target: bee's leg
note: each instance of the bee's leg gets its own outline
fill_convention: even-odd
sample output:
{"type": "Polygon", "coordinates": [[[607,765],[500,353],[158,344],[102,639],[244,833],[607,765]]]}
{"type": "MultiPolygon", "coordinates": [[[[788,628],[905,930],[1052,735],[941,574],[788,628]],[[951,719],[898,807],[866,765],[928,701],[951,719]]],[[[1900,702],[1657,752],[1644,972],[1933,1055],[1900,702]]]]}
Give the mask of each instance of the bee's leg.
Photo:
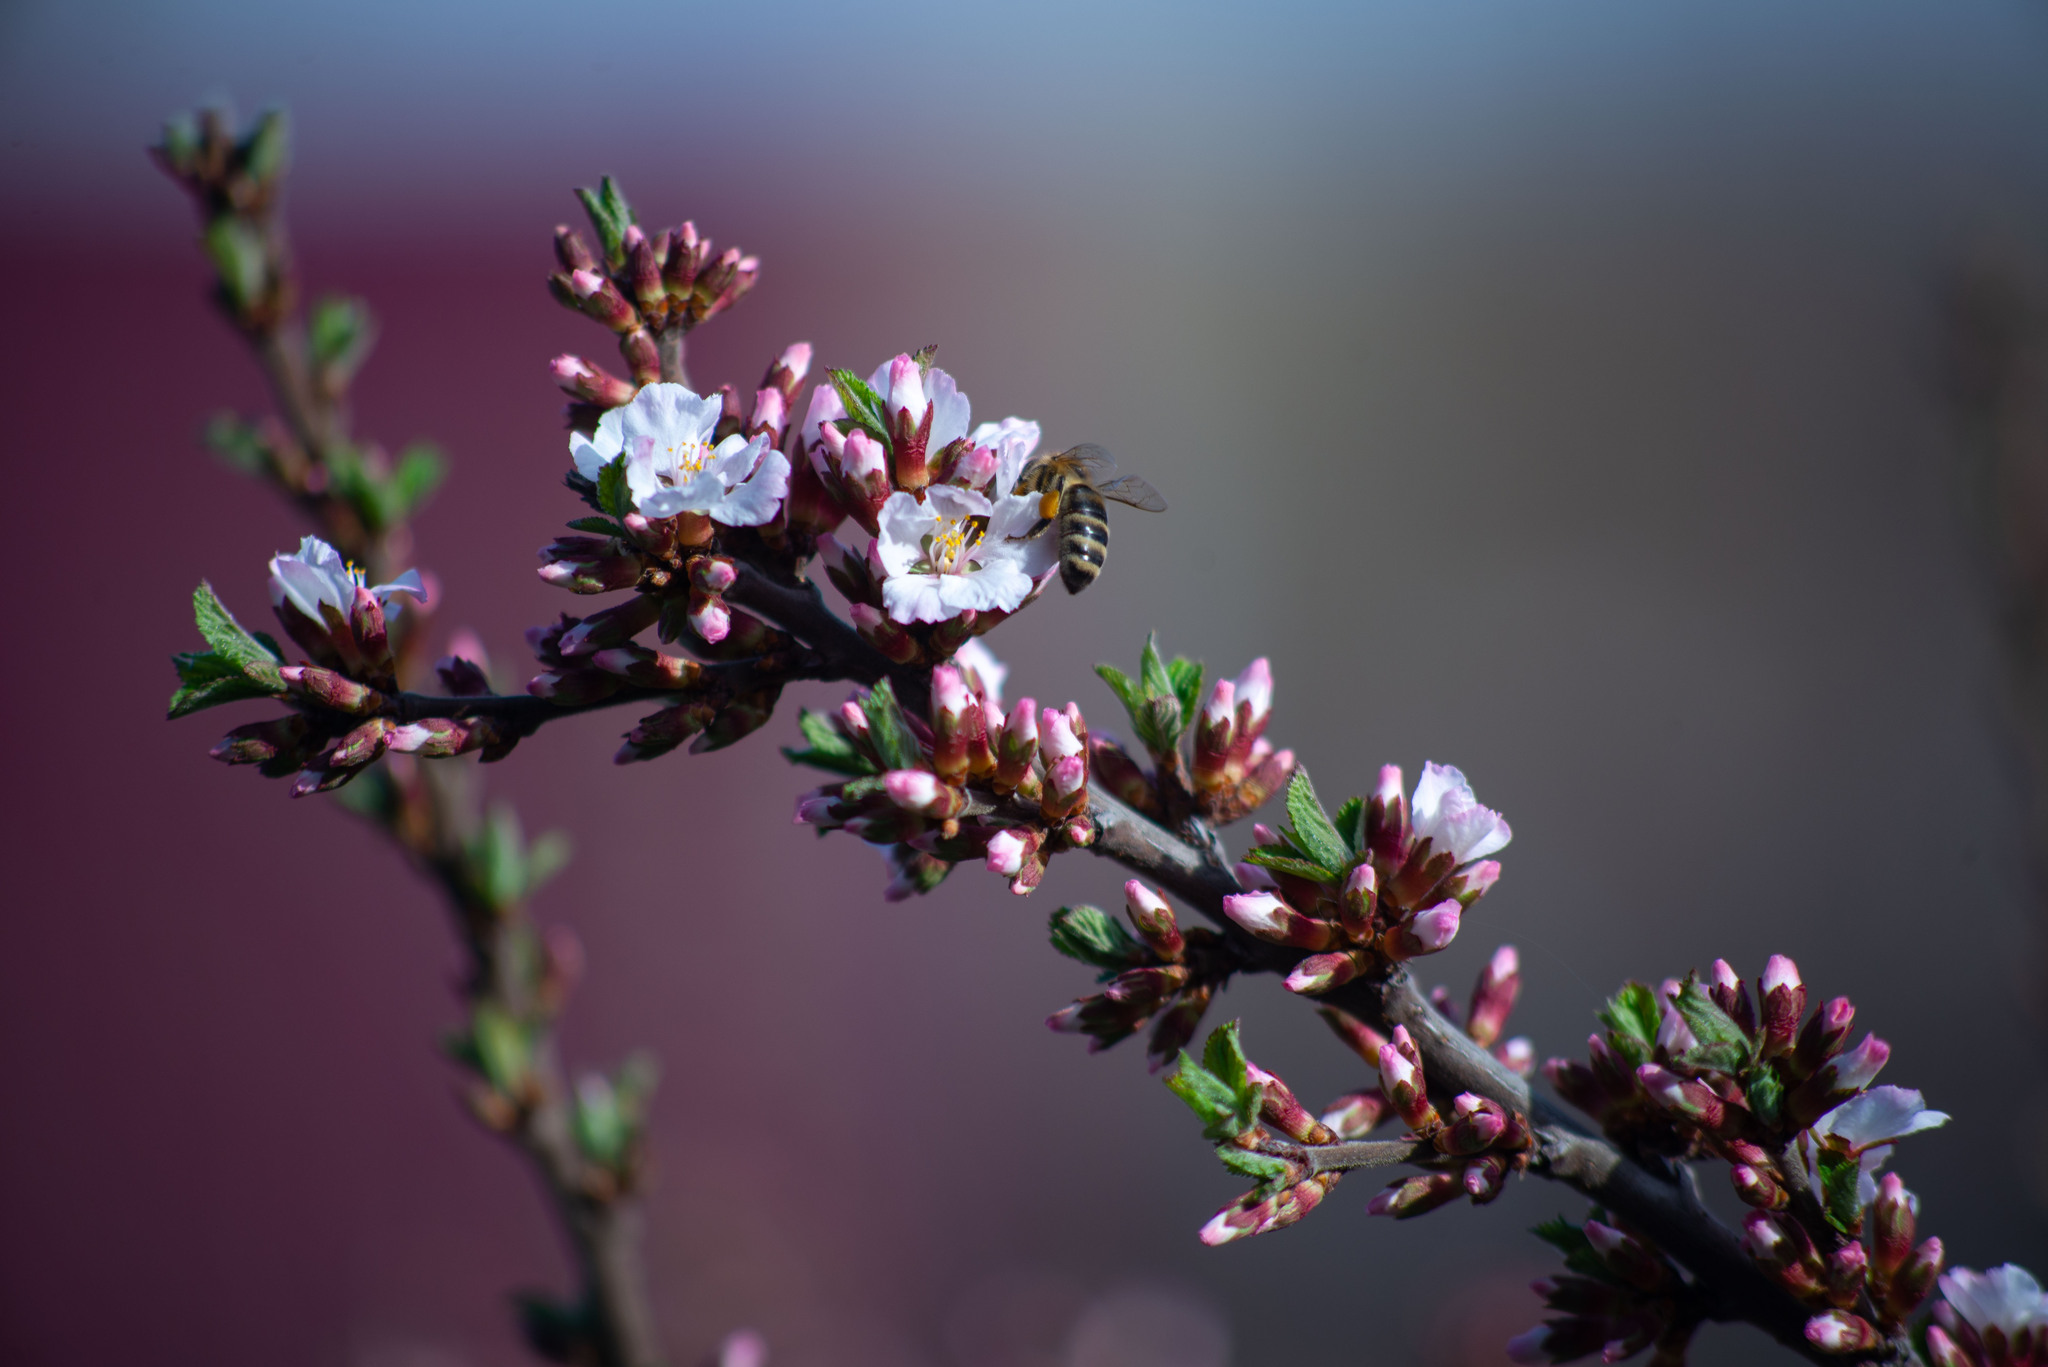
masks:
{"type": "Polygon", "coordinates": [[[1029,540],[1039,535],[1051,524],[1052,519],[1048,516],[1038,520],[1027,532],[1006,538],[1011,541],[1029,540]]]}

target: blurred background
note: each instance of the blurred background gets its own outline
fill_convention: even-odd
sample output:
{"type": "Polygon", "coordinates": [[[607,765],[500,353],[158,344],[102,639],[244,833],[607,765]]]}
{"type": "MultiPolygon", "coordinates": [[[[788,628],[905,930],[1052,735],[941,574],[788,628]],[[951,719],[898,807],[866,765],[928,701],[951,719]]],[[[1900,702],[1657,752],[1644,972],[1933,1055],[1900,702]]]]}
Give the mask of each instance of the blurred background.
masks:
{"type": "MultiPolygon", "coordinates": [[[[550,356],[611,349],[541,287],[572,188],[613,172],[650,224],[686,218],[765,260],[754,296],[692,340],[693,376],[748,386],[790,340],[857,371],[931,341],[983,417],[1032,416],[1055,446],[1101,440],[1173,502],[1166,517],[1118,514],[1108,572],[1084,598],[1055,595],[990,639],[1020,692],[1112,713],[1090,665],[1133,662],[1145,632],[1228,673],[1267,652],[1279,678],[1274,740],[1304,751],[1326,796],[1368,789],[1379,763],[1456,762],[1515,825],[1504,881],[1425,975],[1463,993],[1495,943],[1523,950],[1523,1031],[1544,1054],[1577,1052],[1614,985],[1785,952],[1895,1046],[1887,1076],[1957,1116],[1897,1162],[1955,1262],[2048,1265],[2048,1079],[2025,658],[2009,469],[2031,440],[2009,376],[2024,274],[2048,242],[2048,14],[2039,3],[836,6],[11,3],[0,8],[0,163],[13,616],[4,652],[6,947],[0,965],[0,1357],[11,1363],[467,1367],[523,1361],[506,1295],[568,1283],[549,1215],[518,1159],[467,1118],[435,1039],[454,1023],[455,950],[435,897],[344,812],[204,758],[229,716],[162,721],[201,576],[249,621],[264,618],[263,562],[302,528],[197,442],[212,412],[265,404],[252,366],[209,307],[188,204],[142,156],[162,117],[211,96],[290,108],[298,137],[291,210],[308,287],[367,296],[385,329],[357,391],[361,434],[440,443],[455,473],[420,524],[416,559],[446,587],[436,631],[473,627],[516,678],[523,630],[566,606],[530,569],[572,503],[550,356]],[[1955,281],[1969,278],[1979,324],[1959,386],[1955,281]]],[[[613,769],[626,711],[549,727],[487,780],[578,851],[536,910],[581,934],[591,967],[563,1028],[571,1061],[603,1064],[642,1044],[662,1057],[648,1244],[656,1301],[679,1364],[751,1324],[783,1367],[1247,1367],[1289,1361],[1482,1365],[1539,1310],[1525,1283],[1551,1264],[1526,1227],[1583,1203],[1543,1182],[1404,1226],[1366,1218],[1363,1175],[1291,1231],[1210,1252],[1193,1233],[1238,1188],[1131,1047],[1095,1059],[1039,1023],[1088,982],[1044,947],[1044,917],[1063,900],[1114,901],[1114,869],[1071,857],[1027,903],[971,868],[916,904],[885,906],[874,852],[793,829],[793,707],[736,751],[613,769]]],[[[1253,1055],[1317,1102],[1357,1083],[1320,1024],[1263,980],[1232,992],[1253,1055]]],[[[1753,1330],[1708,1329],[1698,1362],[1780,1361],[1753,1330]]]]}

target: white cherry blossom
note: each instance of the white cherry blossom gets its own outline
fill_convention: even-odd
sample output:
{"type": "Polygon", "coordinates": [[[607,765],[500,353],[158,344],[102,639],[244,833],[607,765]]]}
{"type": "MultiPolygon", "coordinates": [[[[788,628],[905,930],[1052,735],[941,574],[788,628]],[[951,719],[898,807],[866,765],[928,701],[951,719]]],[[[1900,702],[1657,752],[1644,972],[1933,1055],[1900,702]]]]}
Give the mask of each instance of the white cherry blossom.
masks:
{"type": "Polygon", "coordinates": [[[1455,767],[1426,763],[1410,803],[1412,829],[1418,841],[1427,837],[1437,853],[1452,852],[1457,867],[1502,850],[1511,840],[1510,826],[1498,813],[1478,803],[1465,776],[1455,767]]]}
{"type": "Polygon", "coordinates": [[[2048,1332],[2048,1296],[2030,1272],[2014,1264],[2005,1264],[1982,1273],[1961,1266],[1939,1278],[1941,1290],[1951,1306],[1982,1335],[1993,1328],[2001,1332],[2009,1345],[2030,1327],[2039,1335],[2048,1332]]]}
{"type": "Polygon", "coordinates": [[[932,486],[922,502],[903,490],[891,495],[881,510],[875,550],[886,576],[882,584],[885,608],[892,619],[903,623],[944,621],[965,611],[1016,610],[1031,593],[1035,579],[1056,567],[1056,547],[1043,535],[1024,541],[1014,540],[1037,522],[1037,499],[1027,496],[1004,496],[993,501],[978,493],[950,486],[932,486]]]}
{"type": "Polygon", "coordinates": [[[997,455],[997,469],[992,488],[999,494],[1007,494],[1013,491],[1024,466],[1036,450],[1042,434],[1038,423],[1012,416],[997,423],[985,422],[976,427],[968,438],[973,446],[993,449],[997,455]]]}
{"type": "Polygon", "coordinates": [[[1920,1091],[1886,1085],[1864,1091],[1821,1116],[1811,1128],[1817,1138],[1840,1141],[1836,1146],[1857,1154],[1877,1146],[1944,1125],[1950,1118],[1947,1114],[1925,1108],[1920,1091]]]}
{"type": "MultiPolygon", "coordinates": [[[[366,586],[364,572],[354,567],[330,545],[317,537],[305,536],[296,552],[274,555],[269,564],[269,592],[274,608],[289,603],[313,623],[323,622],[321,605],[332,606],[345,620],[353,608],[356,588],[366,586]]],[[[370,587],[380,604],[401,591],[424,601],[426,590],[417,569],[408,570],[391,583],[370,587]]]]}
{"type": "Polygon", "coordinates": [[[637,511],[653,520],[693,511],[728,526],[757,526],[771,521],[788,490],[789,465],[782,453],[768,449],[764,437],[750,441],[736,433],[713,445],[711,439],[723,409],[719,397],[700,397],[682,385],[664,382],[644,386],[630,404],[605,412],[592,439],[571,435],[571,455],[579,474],[595,481],[605,466],[624,453],[627,483],[637,511]]]}

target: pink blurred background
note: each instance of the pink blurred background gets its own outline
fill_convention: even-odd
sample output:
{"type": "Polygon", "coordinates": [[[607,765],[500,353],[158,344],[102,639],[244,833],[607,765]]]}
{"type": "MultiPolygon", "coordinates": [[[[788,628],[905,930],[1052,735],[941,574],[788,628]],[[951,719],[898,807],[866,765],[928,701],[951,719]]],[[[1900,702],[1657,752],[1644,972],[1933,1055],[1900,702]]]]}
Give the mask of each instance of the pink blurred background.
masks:
{"type": "MultiPolygon", "coordinates": [[[[17,627],[4,636],[8,950],[0,960],[0,1360],[447,1367],[521,1360],[506,1293],[566,1283],[549,1218],[516,1159],[467,1119],[433,1041],[452,1024],[454,951],[434,898],[343,813],[203,758],[228,716],[162,721],[198,578],[260,618],[263,559],[300,535],[289,515],[197,447],[209,414],[263,402],[249,363],[208,309],[186,204],[140,155],[162,116],[217,91],[290,106],[299,131],[293,212],[309,286],[366,295],[386,330],[358,390],[363,434],[440,442],[455,476],[419,524],[418,560],[446,586],[440,629],[472,626],[516,675],[522,629],[564,606],[529,568],[571,506],[549,356],[605,346],[540,288],[571,187],[613,171],[650,222],[684,218],[765,258],[756,295],[694,342],[695,376],[746,383],[791,339],[855,369],[933,340],[982,417],[1034,416],[1055,444],[1101,440],[1168,494],[1167,517],[1118,516],[1110,570],[1085,598],[1049,600],[992,639],[1020,691],[1110,714],[1091,664],[1132,661],[1145,631],[1226,671],[1269,652],[1280,682],[1275,739],[1304,749],[1326,793],[1365,787],[1381,762],[1455,761],[1516,826],[1504,882],[1433,970],[1460,994],[1496,942],[1524,951],[1523,1030],[1547,1053],[1575,1052],[1617,982],[1787,952],[1895,1046],[1888,1076],[1958,1116],[1898,1163],[1957,1260],[2048,1264],[2038,902],[1962,459],[1940,394],[1940,281],[1973,251],[2048,243],[2048,18],[2032,3],[1721,5],[1709,13],[1598,5],[995,8],[58,5],[27,0],[0,11],[10,495],[17,627]]],[[[620,713],[550,727],[487,779],[578,852],[538,910],[578,929],[591,962],[564,1044],[584,1064],[650,1045],[662,1058],[648,1260],[678,1363],[745,1323],[768,1335],[777,1367],[1216,1367],[1304,1360],[1485,1364],[1539,1309],[1523,1284],[1548,1264],[1526,1227],[1581,1202],[1540,1182],[1403,1227],[1366,1219],[1363,1177],[1290,1233],[1208,1252],[1192,1233],[1236,1188],[1135,1053],[1092,1058],[1039,1024],[1087,981],[1044,947],[1044,916],[1061,901],[1115,897],[1111,868],[1071,858],[1028,903],[971,869],[915,905],[884,906],[873,853],[791,828],[790,708],[762,738],[725,754],[613,769],[620,713]]],[[[1256,1056],[1318,1100],[1353,1084],[1318,1023],[1255,981],[1229,995],[1256,1056]]],[[[1755,1334],[1709,1330],[1700,1362],[1773,1361],[1755,1334]]]]}

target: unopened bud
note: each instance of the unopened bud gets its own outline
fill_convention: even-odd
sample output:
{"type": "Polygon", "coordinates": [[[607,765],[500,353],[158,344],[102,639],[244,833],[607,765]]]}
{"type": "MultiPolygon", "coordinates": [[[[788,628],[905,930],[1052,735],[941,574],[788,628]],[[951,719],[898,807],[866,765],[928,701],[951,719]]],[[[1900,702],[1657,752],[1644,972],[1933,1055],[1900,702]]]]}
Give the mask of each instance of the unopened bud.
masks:
{"type": "Polygon", "coordinates": [[[1273,892],[1252,892],[1225,896],[1223,903],[1224,913],[1236,924],[1255,936],[1273,943],[1313,950],[1327,949],[1336,941],[1335,928],[1331,923],[1300,914],[1273,892]]]}
{"type": "Polygon", "coordinates": [[[1088,773],[1087,758],[1085,752],[1068,756],[1047,767],[1040,804],[1042,813],[1049,819],[1057,820],[1076,813],[1086,806],[1088,773]]]}
{"type": "Polygon", "coordinates": [[[1415,915],[1409,922],[1390,928],[1382,938],[1381,949],[1389,958],[1399,961],[1434,953],[1446,948],[1455,938],[1460,926],[1462,907],[1453,900],[1439,903],[1415,915]]]}
{"type": "Polygon", "coordinates": [[[1372,1198],[1367,1207],[1367,1214],[1398,1219],[1415,1218],[1454,1200],[1461,1194],[1462,1184],[1458,1173],[1433,1172],[1414,1175],[1395,1182],[1372,1198]]]}
{"type": "Polygon", "coordinates": [[[316,666],[285,666],[278,671],[289,692],[326,708],[352,715],[369,715],[379,710],[383,703],[383,695],[376,690],[333,671],[316,666]]]}
{"type": "Polygon", "coordinates": [[[1763,1034],[1763,1054],[1768,1057],[1788,1052],[1793,1046],[1806,1007],[1807,992],[1795,963],[1784,955],[1772,955],[1759,982],[1760,1024],[1763,1034]]]}
{"type": "Polygon", "coordinates": [[[892,801],[908,812],[938,820],[944,820],[957,815],[966,806],[966,794],[962,790],[941,781],[936,775],[924,770],[894,770],[885,775],[885,787],[892,801]]]}
{"type": "Polygon", "coordinates": [[[1370,938],[1378,885],[1377,873],[1371,862],[1364,862],[1351,869],[1347,875],[1340,894],[1340,924],[1347,934],[1360,941],[1370,938]]]}
{"type": "Polygon", "coordinates": [[[1491,1047],[1501,1034],[1519,994],[1519,957],[1514,945],[1503,945],[1497,949],[1478,979],[1471,999],[1466,1026],[1468,1036],[1483,1047],[1491,1047]]]}
{"type": "Polygon", "coordinates": [[[1645,1063],[1637,1069],[1637,1078],[1651,1098],[1672,1113],[1706,1130],[1712,1131],[1720,1128],[1726,1117],[1726,1106],[1719,1096],[1703,1082],[1681,1077],[1654,1063],[1645,1063]]]}
{"type": "Polygon", "coordinates": [[[1125,884],[1126,908],[1129,917],[1139,934],[1160,957],[1170,962],[1178,962],[1185,950],[1185,938],[1178,926],[1174,912],[1164,898],[1140,881],[1133,878],[1125,884]]]}
{"type": "Polygon", "coordinates": [[[1810,1319],[1805,1326],[1806,1339],[1822,1352],[1836,1354],[1867,1352],[1882,1346],[1885,1340],[1874,1327],[1859,1316],[1843,1308],[1825,1312],[1810,1319]]]}
{"type": "Polygon", "coordinates": [[[862,637],[893,663],[908,664],[918,657],[918,643],[903,627],[867,603],[853,603],[849,609],[849,616],[862,637]]]}
{"type": "Polygon", "coordinates": [[[1382,768],[1376,789],[1366,808],[1366,836],[1368,845],[1375,857],[1397,863],[1405,854],[1409,833],[1408,818],[1402,771],[1398,766],[1389,765],[1382,768]]]}
{"type": "Polygon", "coordinates": [[[1376,1091],[1358,1091],[1339,1097],[1326,1108],[1318,1119],[1341,1140],[1354,1140],[1364,1137],[1380,1124],[1392,1110],[1383,1093],[1376,1091]]]}
{"type": "Polygon", "coordinates": [[[1353,979],[1368,966],[1368,961],[1360,950],[1344,951],[1311,955],[1298,963],[1284,981],[1284,986],[1291,992],[1312,995],[1333,989],[1353,979]]]}

